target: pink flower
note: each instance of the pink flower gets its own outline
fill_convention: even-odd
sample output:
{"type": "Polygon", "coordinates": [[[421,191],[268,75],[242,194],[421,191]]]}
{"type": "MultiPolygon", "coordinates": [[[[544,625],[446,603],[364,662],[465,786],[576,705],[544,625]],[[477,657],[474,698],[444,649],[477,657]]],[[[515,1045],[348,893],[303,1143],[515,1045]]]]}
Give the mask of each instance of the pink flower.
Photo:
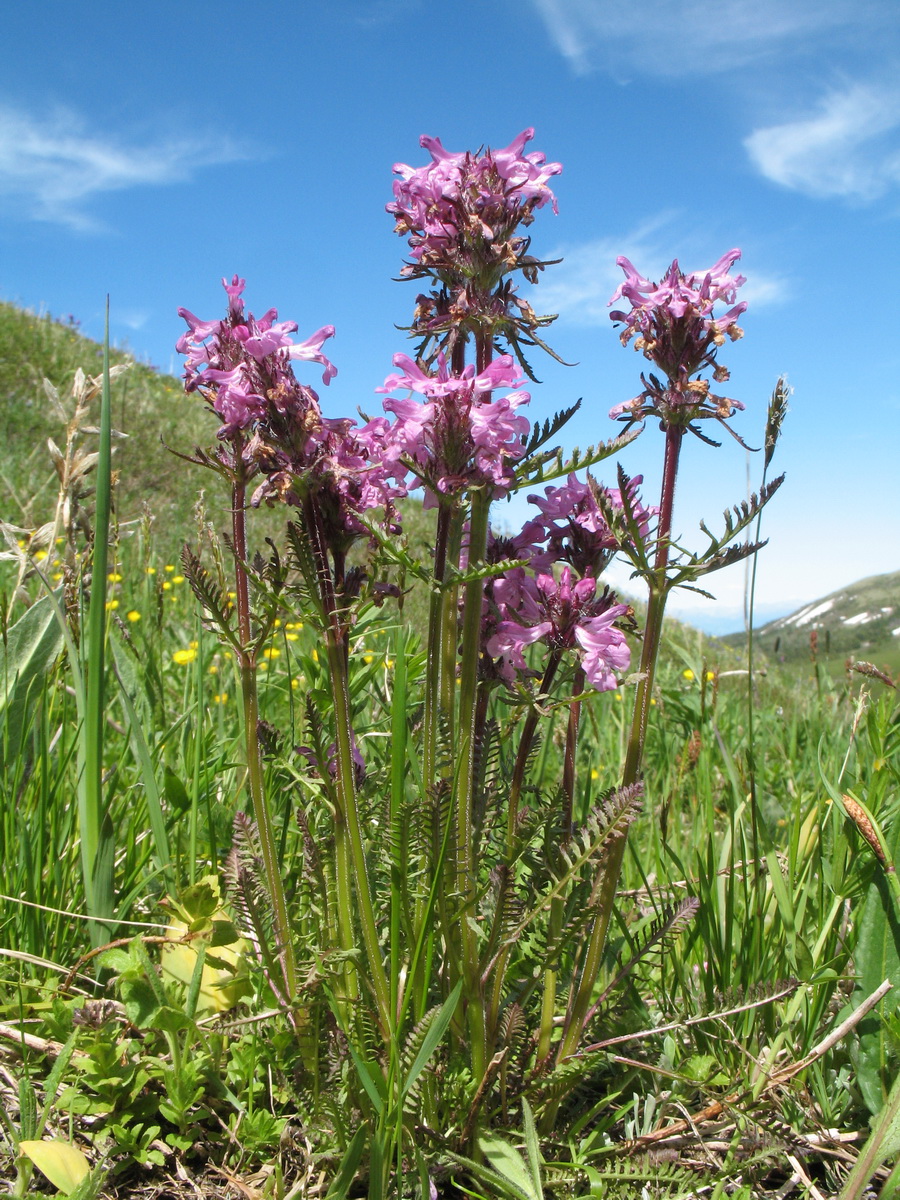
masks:
{"type": "Polygon", "coordinates": [[[526,647],[544,639],[552,650],[580,649],[586,679],[599,691],[611,690],[617,686],[616,671],[625,671],[630,663],[630,650],[621,631],[615,627],[614,620],[628,612],[628,605],[615,604],[615,597],[607,588],[597,596],[597,580],[589,576],[573,582],[570,569],[565,567],[557,580],[550,574],[527,575],[522,568],[515,568],[493,583],[493,597],[503,616],[487,642],[486,651],[493,659],[501,658],[520,672],[528,670],[523,653],[526,647]]]}
{"type": "MultiPolygon", "coordinates": [[[[624,524],[610,528],[600,510],[591,487],[572,473],[563,486],[546,488],[544,498],[532,494],[528,499],[540,509],[541,516],[528,522],[522,530],[521,539],[532,546],[531,560],[535,569],[547,571],[554,562],[563,561],[571,565],[579,576],[591,575],[599,577],[614,553],[620,549],[627,534],[624,524]]],[[[642,538],[648,537],[650,520],[659,510],[643,506],[636,492],[643,476],[634,476],[629,486],[631,507],[642,538]]],[[[611,507],[620,513],[624,512],[620,490],[605,488],[600,489],[606,496],[611,507]]]]}
{"type": "Polygon", "coordinates": [[[610,300],[610,306],[622,297],[631,303],[631,311],[615,310],[610,314],[613,321],[624,323],[620,338],[624,346],[634,337],[636,347],[664,373],[663,382],[651,375],[640,395],[612,409],[609,416],[634,421],[655,412],[667,424],[689,425],[694,419],[708,417],[723,420],[744,406],[740,402],[711,394],[709,381],[692,378],[703,369],[710,368],[717,383],[729,379],[728,369],[715,361],[716,352],[728,336],[733,341],[743,336],[737,320],[747,307],[745,302],[736,303],[736,291],[746,281],[743,276],[728,273],[741,254],[735,248],[724,255],[708,271],[683,274],[676,259],[658,284],[644,278],[626,257],[616,259],[627,275],[610,300]],[[722,302],[731,306],[726,312],[714,315],[714,306],[722,302]]]}
{"type": "Polygon", "coordinates": [[[529,422],[515,411],[530,400],[528,392],[518,391],[492,400],[493,389],[515,387],[522,378],[510,355],[498,357],[477,375],[471,363],[458,376],[451,373],[443,356],[439,356],[437,373],[431,376],[405,354],[396,354],[393,360],[400,372],[389,375],[379,393],[404,388],[425,398],[423,403],[408,399],[388,398],[383,407],[396,416],[391,435],[392,446],[385,446],[385,463],[399,471],[401,465],[408,465],[427,489],[426,506],[434,505],[435,495],[480,486],[490,487],[492,498],[504,497],[513,481],[512,464],[522,456],[529,422]]]}
{"type": "Polygon", "coordinates": [[[515,257],[519,247],[509,245],[515,226],[531,222],[534,210],[550,202],[557,209],[556,200],[547,181],[563,169],[559,163],[547,163],[543,153],[522,154],[526,143],[533,138],[534,129],[526,129],[502,150],[476,155],[446,151],[439,139],[423,135],[419,142],[431,155],[431,163],[417,169],[402,163],[395,164],[394,200],[386,207],[397,219],[396,232],[408,235],[414,261],[427,265],[448,264],[456,252],[469,245],[494,242],[515,257]]]}
{"type": "Polygon", "coordinates": [[[292,360],[316,361],[324,366],[323,382],[328,384],[337,371],[321,351],[323,342],[335,332],[332,326],[326,326],[304,342],[295,344],[289,335],[298,329],[295,322],[278,322],[276,309],[270,309],[259,319],[245,313],[242,295],[246,282],[235,275],[230,283],[221,280],[228,296],[228,314],[223,320],[204,322],[184,307],[177,310],[189,326],[177,343],[176,350],[186,356],[184,375],[186,391],[200,390],[223,422],[218,432],[219,438],[228,439],[276,412],[282,417],[290,413],[302,425],[309,410],[318,413],[318,398],[312,390],[296,380],[290,364],[292,360]]]}

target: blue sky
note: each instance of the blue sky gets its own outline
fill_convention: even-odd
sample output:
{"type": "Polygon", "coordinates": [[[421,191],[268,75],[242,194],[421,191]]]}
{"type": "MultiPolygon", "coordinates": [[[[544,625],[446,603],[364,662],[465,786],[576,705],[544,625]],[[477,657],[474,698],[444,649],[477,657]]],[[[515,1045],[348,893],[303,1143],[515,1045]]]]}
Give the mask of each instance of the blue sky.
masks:
{"type": "MultiPolygon", "coordinates": [[[[788,477],[764,522],[770,543],[759,560],[758,613],[774,616],[867,575],[900,569],[900,386],[897,375],[900,200],[900,17],[895,0],[722,0],[717,4],[644,0],[640,6],[596,0],[462,0],[439,8],[423,0],[332,0],[329,5],[158,2],[148,6],[48,1],[4,13],[4,69],[0,85],[0,297],[63,318],[72,313],[90,336],[101,337],[104,295],[111,294],[113,337],[143,360],[177,371],[178,305],[209,318],[223,311],[222,275],[246,276],[248,307],[298,321],[302,338],[327,322],[337,327],[332,356],[341,373],[321,398],[329,415],[379,411],[375,394],[404,340],[416,287],[394,282],[405,250],[385,212],[395,162],[423,163],[419,134],[437,135],[452,150],[505,145],[526,125],[537,128],[532,146],[565,166],[555,185],[560,215],[544,208],[532,228],[535,253],[565,260],[547,271],[531,299],[537,311],[561,314],[547,338],[573,368],[536,358],[531,417],[540,420],[582,396],[583,408],[564,435],[567,447],[614,436],[607,409],[637,392],[642,358],[619,344],[606,304],[622,275],[614,260],[623,253],[653,279],[677,256],[684,270],[703,269],[734,245],[743,249],[745,339],[722,352],[733,376],[727,392],[747,405],[733,424],[750,444],[759,445],[768,397],[781,372],[795,391],[776,464],[788,477]]],[[[688,544],[703,544],[696,525],[747,495],[747,454],[728,438],[722,448],[686,447],[674,524],[688,544]]],[[[741,627],[745,573],[739,566],[709,580],[717,603],[685,596],[673,609],[712,632],[741,627]]],[[[658,488],[663,439],[650,426],[622,459],[627,470],[645,474],[648,501],[658,488]]],[[[497,519],[515,526],[524,516],[524,501],[498,507],[497,519]]],[[[755,489],[762,464],[753,456],[748,475],[755,489]]]]}

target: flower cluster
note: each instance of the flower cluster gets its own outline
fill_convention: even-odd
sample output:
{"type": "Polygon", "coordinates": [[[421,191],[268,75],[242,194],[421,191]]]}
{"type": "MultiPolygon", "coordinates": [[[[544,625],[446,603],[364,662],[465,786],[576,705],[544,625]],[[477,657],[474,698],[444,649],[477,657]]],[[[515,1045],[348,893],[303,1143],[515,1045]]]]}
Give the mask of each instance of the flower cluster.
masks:
{"type": "Polygon", "coordinates": [[[492,246],[494,258],[514,266],[520,252],[522,239],[510,240],[517,226],[531,223],[534,210],[551,201],[556,212],[556,200],[547,181],[562,170],[560,163],[548,163],[542,153],[523,154],[524,147],[535,135],[531,127],[518,135],[505,149],[474,155],[468,152],[454,153],[445,150],[439,139],[423,135],[419,143],[430,152],[432,161],[424,167],[414,168],[402,163],[395,164],[394,200],[385,207],[396,219],[396,232],[409,236],[412,259],[423,267],[435,269],[448,268],[457,274],[476,247],[492,246]]]}
{"type": "Polygon", "coordinates": [[[176,343],[177,352],[186,355],[184,375],[186,392],[201,390],[223,423],[218,432],[219,439],[230,439],[248,427],[275,414],[301,424],[320,413],[315,391],[297,381],[291,367],[291,361],[312,361],[324,366],[323,383],[328,384],[338,371],[322,352],[322,344],[334,334],[334,326],[324,326],[304,342],[294,343],[289,335],[299,329],[295,322],[278,322],[277,310],[271,308],[258,320],[244,310],[242,295],[246,282],[235,275],[230,283],[222,281],[229,298],[227,316],[222,320],[202,321],[184,307],[177,310],[190,328],[176,343]]]}
{"type": "Polygon", "coordinates": [[[598,593],[598,581],[590,575],[574,581],[570,567],[564,567],[558,579],[549,573],[527,574],[523,568],[514,568],[494,583],[493,596],[502,616],[485,646],[488,654],[495,659],[502,659],[515,670],[527,671],[523,649],[544,638],[551,650],[579,649],[585,675],[590,684],[599,691],[614,690],[618,685],[615,672],[627,670],[630,662],[630,651],[623,632],[615,626],[615,620],[629,612],[628,605],[615,603],[615,595],[606,589],[598,593]]]}
{"type": "Polygon", "coordinates": [[[713,417],[723,421],[743,406],[739,402],[711,394],[708,380],[692,378],[703,369],[710,368],[717,383],[729,379],[728,369],[715,361],[716,352],[728,336],[733,341],[743,336],[737,320],[747,307],[745,302],[735,303],[737,289],[746,281],[742,275],[731,276],[728,272],[741,255],[735,248],[724,255],[707,271],[684,274],[675,260],[659,284],[643,278],[626,257],[616,259],[627,275],[610,300],[610,306],[623,297],[631,303],[630,311],[614,310],[610,319],[624,324],[620,337],[625,346],[634,337],[636,347],[663,372],[664,380],[642,377],[645,386],[642,394],[612,409],[609,416],[634,421],[656,412],[666,425],[687,425],[696,418],[713,417]],[[727,312],[714,316],[714,306],[721,302],[731,305],[727,312]]]}
{"type": "MultiPolygon", "coordinates": [[[[545,497],[534,495],[527,497],[541,512],[525,525],[520,536],[520,549],[527,546],[534,570],[547,571],[555,561],[570,564],[579,577],[590,575],[599,576],[627,536],[623,521],[610,526],[597,503],[597,491],[606,498],[608,510],[624,517],[624,507],[620,491],[581,481],[571,473],[564,485],[545,489],[545,497]]],[[[655,507],[646,508],[640,501],[637,491],[643,476],[635,476],[628,485],[629,508],[643,539],[649,535],[650,519],[658,513],[655,507]]]]}
{"type": "Polygon", "coordinates": [[[279,499],[298,506],[303,496],[315,492],[327,535],[334,545],[365,532],[356,515],[380,507],[392,518],[394,500],[406,490],[390,483],[383,461],[384,421],[357,428],[351,420],[323,418],[316,392],[296,379],[292,364],[299,361],[320,363],[325,385],[338,373],[321,349],[324,342],[334,334],[333,326],[325,326],[304,342],[294,343],[289,335],[298,330],[295,322],[279,322],[275,308],[258,319],[244,311],[242,295],[246,282],[235,275],[230,284],[222,280],[229,298],[227,317],[218,321],[202,321],[184,307],[178,310],[190,328],[178,341],[177,350],[187,356],[184,375],[186,391],[199,391],[223,422],[218,431],[219,439],[239,442],[243,461],[265,477],[253,493],[252,504],[279,499]]]}
{"type": "Polygon", "coordinates": [[[388,376],[379,393],[402,389],[422,395],[426,400],[388,398],[383,404],[386,410],[395,414],[394,426],[384,430],[383,455],[399,479],[408,466],[426,488],[426,507],[434,507],[436,494],[447,494],[475,487],[488,487],[492,498],[505,497],[513,481],[512,464],[524,454],[524,438],[529,429],[529,421],[515,411],[530,400],[529,393],[519,390],[493,400],[493,388],[516,388],[522,379],[510,355],[497,358],[478,374],[470,363],[460,374],[451,373],[443,356],[439,356],[437,374],[428,374],[406,355],[396,354],[392,362],[401,371],[388,376]]]}
{"type": "Polygon", "coordinates": [[[385,207],[396,219],[396,232],[408,237],[412,259],[401,271],[403,278],[431,278],[437,285],[430,293],[418,295],[411,332],[422,335],[421,355],[431,341],[450,353],[470,334],[505,338],[522,359],[522,346],[536,343],[536,331],[555,318],[537,316],[528,301],[518,296],[509,273],[519,270],[533,283],[544,264],[528,253],[531,240],[518,230],[531,224],[535,210],[550,202],[556,212],[556,200],[547,182],[562,170],[559,163],[547,163],[544,154],[523,152],[534,131],[527,128],[504,149],[475,154],[448,152],[437,138],[422,136],[421,145],[431,153],[431,163],[419,168],[395,164],[394,200],[385,207]]]}

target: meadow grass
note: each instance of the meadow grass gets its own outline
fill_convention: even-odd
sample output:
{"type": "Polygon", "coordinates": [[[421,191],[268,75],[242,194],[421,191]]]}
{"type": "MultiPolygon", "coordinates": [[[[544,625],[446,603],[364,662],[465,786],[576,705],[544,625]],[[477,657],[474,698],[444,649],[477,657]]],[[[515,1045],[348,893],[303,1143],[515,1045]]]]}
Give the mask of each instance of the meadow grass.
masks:
{"type": "MultiPolygon", "coordinates": [[[[789,1072],[854,1005],[854,945],[877,863],[831,794],[852,791],[889,825],[896,802],[898,718],[886,688],[857,676],[824,679],[771,665],[754,683],[757,854],[747,778],[747,683],[733,656],[699,634],[683,630],[669,641],[658,678],[646,751],[647,806],[631,829],[605,975],[624,977],[591,1021],[591,1067],[543,1144],[546,1186],[563,1194],[626,1194],[654,1180],[652,1194],[682,1194],[686,1178],[673,1166],[655,1171],[635,1149],[693,1113],[718,1110],[715,1173],[747,1196],[782,1169],[784,1147],[828,1129],[859,1133],[868,1113],[855,1078],[858,1030],[792,1076],[789,1072]],[[690,897],[700,903],[682,930],[664,930],[673,903],[690,897]]],[[[202,625],[183,569],[137,537],[121,546],[108,577],[109,698],[104,711],[104,784],[115,848],[116,936],[126,940],[144,926],[151,937],[170,920],[172,896],[222,869],[235,815],[244,805],[237,664],[202,625]]],[[[66,660],[56,655],[30,687],[16,754],[3,760],[0,853],[5,869],[0,921],[4,1027],[64,1042],[76,1013],[95,992],[76,814],[79,726],[66,660]]],[[[129,1180],[128,1164],[164,1162],[204,1142],[222,1162],[241,1167],[281,1152],[287,1173],[305,1156],[277,1149],[310,1100],[291,1085],[291,1038],[277,1019],[227,1033],[178,1031],[197,1068],[180,1108],[167,1108],[158,1032],[106,1024],[78,1035],[88,1057],[71,1060],[50,1123],[61,1131],[93,1112],[92,1136],[129,1180]],[[134,1077],[115,1098],[98,1089],[99,1067],[113,1053],[134,1077]]],[[[302,697],[326,692],[321,643],[308,623],[282,618],[273,631],[260,660],[260,704],[283,746],[266,755],[265,769],[280,863],[299,928],[315,895],[304,838],[325,839],[320,791],[288,751],[308,735],[302,697]]],[[[354,637],[350,684],[367,759],[389,772],[391,692],[398,623],[375,616],[354,637]]],[[[580,744],[581,803],[615,784],[627,737],[628,694],[623,689],[586,708],[587,735],[580,744]]],[[[334,1172],[354,1130],[337,1126],[308,1155],[303,1171],[334,1172]]],[[[537,755],[533,786],[555,777],[562,747],[562,712],[537,755]]],[[[14,1074],[40,1085],[51,1057],[20,1044],[14,1074]]],[[[813,1170],[825,1187],[840,1160],[821,1156],[813,1170]]],[[[272,1003],[257,975],[246,1012],[272,1003]]],[[[424,659],[409,658],[410,688],[415,690],[424,659]]],[[[167,1002],[179,1008],[177,986],[167,1002]]]]}

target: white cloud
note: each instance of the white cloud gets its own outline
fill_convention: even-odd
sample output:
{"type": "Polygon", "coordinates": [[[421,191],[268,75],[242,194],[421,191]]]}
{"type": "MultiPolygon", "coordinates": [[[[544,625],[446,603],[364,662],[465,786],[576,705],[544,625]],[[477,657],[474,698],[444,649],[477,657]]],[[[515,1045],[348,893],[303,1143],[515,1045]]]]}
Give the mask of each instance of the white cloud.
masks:
{"type": "Polygon", "coordinates": [[[7,106],[0,106],[0,195],[18,214],[28,219],[53,222],[81,230],[97,230],[100,226],[86,209],[92,199],[104,193],[142,186],[159,186],[187,180],[200,168],[247,157],[228,141],[174,140],[128,144],[107,134],[89,131],[79,116],[67,109],[59,109],[44,120],[7,106]]]}
{"type": "Polygon", "coordinates": [[[617,75],[630,67],[671,77],[728,72],[785,51],[805,53],[812,38],[842,27],[857,25],[869,18],[873,23],[885,5],[879,0],[737,0],[720,0],[712,12],[708,3],[697,0],[643,0],[640,9],[611,0],[532,0],[559,52],[568,60],[576,73],[584,74],[598,63],[617,75]]]}
{"type": "Polygon", "coordinates": [[[541,280],[539,296],[539,311],[559,313],[575,323],[586,325],[606,324],[609,320],[608,302],[623,277],[622,269],[616,264],[617,257],[624,254],[646,275],[656,270],[661,273],[668,266],[655,235],[671,220],[670,215],[662,214],[620,237],[606,237],[583,243],[563,246],[548,256],[552,259],[563,258],[563,262],[556,266],[541,280]]]}
{"type": "Polygon", "coordinates": [[[139,331],[146,325],[150,315],[147,311],[139,310],[127,310],[116,315],[118,323],[135,332],[139,331]]]}
{"type": "Polygon", "coordinates": [[[875,199],[900,181],[900,92],[895,87],[882,91],[871,86],[855,85],[840,92],[834,92],[826,97],[817,113],[811,116],[755,130],[743,143],[754,166],[767,178],[785,187],[816,197],[840,197],[864,201],[875,199]]]}
{"type": "MultiPolygon", "coordinates": [[[[651,279],[659,279],[671,264],[671,252],[663,243],[673,241],[670,233],[665,240],[657,235],[674,220],[673,214],[661,214],[622,236],[603,238],[584,243],[563,246],[547,257],[564,260],[541,280],[538,307],[541,312],[559,313],[571,323],[587,326],[606,326],[609,322],[609,300],[623,278],[623,272],[616,262],[618,256],[627,257],[642,274],[651,279]]],[[[783,302],[790,293],[785,279],[753,269],[740,293],[740,298],[757,308],[783,302]]],[[[701,269],[706,261],[710,266],[723,252],[722,246],[702,249],[695,255],[680,261],[684,270],[701,269]]]]}

